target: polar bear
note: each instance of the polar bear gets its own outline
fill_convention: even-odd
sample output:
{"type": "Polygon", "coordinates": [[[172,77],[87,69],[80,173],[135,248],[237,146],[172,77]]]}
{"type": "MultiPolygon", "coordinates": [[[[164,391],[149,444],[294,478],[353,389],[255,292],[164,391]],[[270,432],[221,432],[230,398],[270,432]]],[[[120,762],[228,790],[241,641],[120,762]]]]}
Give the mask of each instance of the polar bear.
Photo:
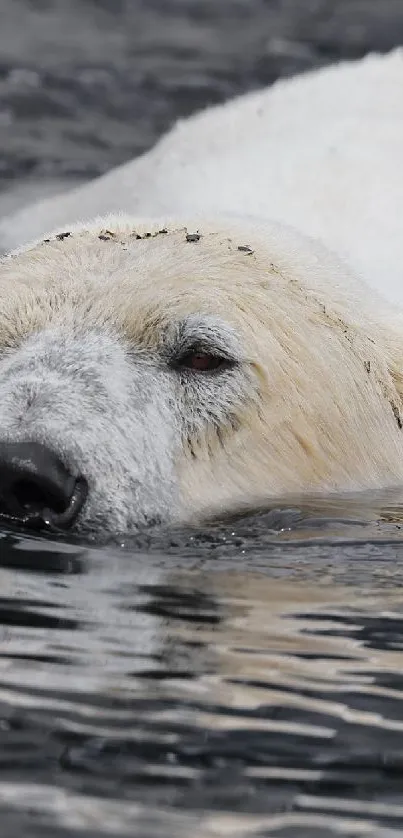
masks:
{"type": "MultiPolygon", "coordinates": [[[[191,522],[263,504],[271,497],[306,492],[359,490],[403,483],[403,310],[384,299],[374,285],[398,304],[401,239],[396,216],[383,217],[398,195],[381,197],[380,172],[388,186],[388,166],[384,160],[371,182],[373,135],[361,128],[363,101],[373,114],[368,87],[387,93],[387,81],[403,75],[401,53],[310,74],[197,116],[175,130],[147,156],[77,192],[21,213],[2,225],[3,240],[18,247],[0,262],[0,520],[96,533],[127,532],[154,522],[191,522]],[[312,150],[306,135],[296,136],[293,119],[303,128],[313,101],[316,109],[317,148],[312,150]],[[277,133],[277,157],[269,164],[263,138],[277,133]],[[360,184],[365,195],[336,197],[351,175],[354,188],[360,184]],[[297,164],[289,169],[291,151],[281,148],[284,131],[292,134],[297,164]],[[119,205],[131,213],[79,221],[119,205]],[[348,145],[359,135],[368,178],[364,179],[356,149],[348,145]],[[68,224],[27,243],[31,234],[45,231],[62,219],[68,224]],[[355,89],[355,117],[347,92],[355,89]],[[343,90],[346,94],[346,119],[341,119],[343,90]],[[270,124],[274,115],[283,113],[283,122],[270,124]],[[264,197],[261,181],[274,187],[264,197]],[[126,197],[119,189],[127,172],[126,197]],[[229,153],[223,155],[224,131],[229,153]],[[150,217],[137,214],[142,205],[150,217]]],[[[381,119],[392,122],[383,139],[386,158],[396,140],[391,124],[403,134],[402,103],[393,95],[378,102],[381,119]]],[[[402,174],[395,169],[394,189],[402,174]]]]}

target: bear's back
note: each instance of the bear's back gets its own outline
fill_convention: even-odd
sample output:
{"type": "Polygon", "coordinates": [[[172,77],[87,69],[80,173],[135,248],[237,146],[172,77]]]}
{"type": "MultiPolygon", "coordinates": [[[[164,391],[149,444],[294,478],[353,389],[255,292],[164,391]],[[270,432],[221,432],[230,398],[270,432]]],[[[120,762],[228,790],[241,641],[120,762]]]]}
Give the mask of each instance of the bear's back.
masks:
{"type": "Polygon", "coordinates": [[[403,52],[398,50],[385,57],[372,55],[359,62],[346,63],[277,83],[271,88],[249,94],[180,122],[150,152],[68,195],[50,199],[3,222],[0,226],[0,241],[9,249],[60,225],[113,211],[150,215],[191,213],[206,216],[229,214],[267,218],[290,225],[320,240],[347,260],[361,276],[392,301],[403,304],[401,269],[403,254],[400,213],[403,190],[403,167],[400,160],[403,143],[403,52]]]}

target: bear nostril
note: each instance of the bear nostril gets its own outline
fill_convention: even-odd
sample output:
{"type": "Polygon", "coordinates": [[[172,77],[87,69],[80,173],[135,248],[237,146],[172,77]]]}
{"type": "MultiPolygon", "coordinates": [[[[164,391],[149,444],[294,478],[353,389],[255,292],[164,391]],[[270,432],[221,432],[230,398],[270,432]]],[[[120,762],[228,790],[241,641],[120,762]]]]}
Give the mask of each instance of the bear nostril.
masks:
{"type": "Polygon", "coordinates": [[[40,510],[47,507],[57,512],[64,512],[66,507],[66,501],[49,490],[44,489],[40,484],[32,480],[19,480],[10,487],[10,492],[20,509],[25,510],[29,512],[33,510],[40,510]]]}
{"type": "Polygon", "coordinates": [[[85,501],[87,493],[87,485],[84,478],[75,479],[55,454],[43,444],[31,442],[0,443],[0,517],[11,519],[17,522],[36,527],[48,526],[52,528],[65,528],[71,526],[79,513],[85,501]]]}

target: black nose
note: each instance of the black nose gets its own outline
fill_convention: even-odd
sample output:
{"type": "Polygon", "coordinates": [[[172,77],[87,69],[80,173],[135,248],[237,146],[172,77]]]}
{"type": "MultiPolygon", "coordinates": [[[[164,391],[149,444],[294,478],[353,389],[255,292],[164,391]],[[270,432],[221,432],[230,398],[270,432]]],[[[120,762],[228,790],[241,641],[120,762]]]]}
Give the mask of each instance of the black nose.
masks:
{"type": "Polygon", "coordinates": [[[69,528],[77,517],[85,501],[87,493],[87,484],[84,478],[74,478],[55,454],[44,445],[34,442],[21,442],[19,443],[0,443],[0,518],[11,520],[33,527],[69,528]]]}

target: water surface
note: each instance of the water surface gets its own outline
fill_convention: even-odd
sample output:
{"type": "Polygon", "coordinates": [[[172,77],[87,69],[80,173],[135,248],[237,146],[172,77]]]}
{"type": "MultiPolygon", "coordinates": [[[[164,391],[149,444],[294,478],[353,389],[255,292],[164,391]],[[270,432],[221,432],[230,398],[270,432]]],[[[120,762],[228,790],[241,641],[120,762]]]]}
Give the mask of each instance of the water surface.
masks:
{"type": "Polygon", "coordinates": [[[257,836],[400,835],[403,827],[402,781],[403,777],[403,557],[401,495],[386,498],[350,498],[274,509],[200,530],[154,531],[105,548],[3,531],[1,539],[0,658],[0,807],[7,834],[187,836],[257,836]]]}

